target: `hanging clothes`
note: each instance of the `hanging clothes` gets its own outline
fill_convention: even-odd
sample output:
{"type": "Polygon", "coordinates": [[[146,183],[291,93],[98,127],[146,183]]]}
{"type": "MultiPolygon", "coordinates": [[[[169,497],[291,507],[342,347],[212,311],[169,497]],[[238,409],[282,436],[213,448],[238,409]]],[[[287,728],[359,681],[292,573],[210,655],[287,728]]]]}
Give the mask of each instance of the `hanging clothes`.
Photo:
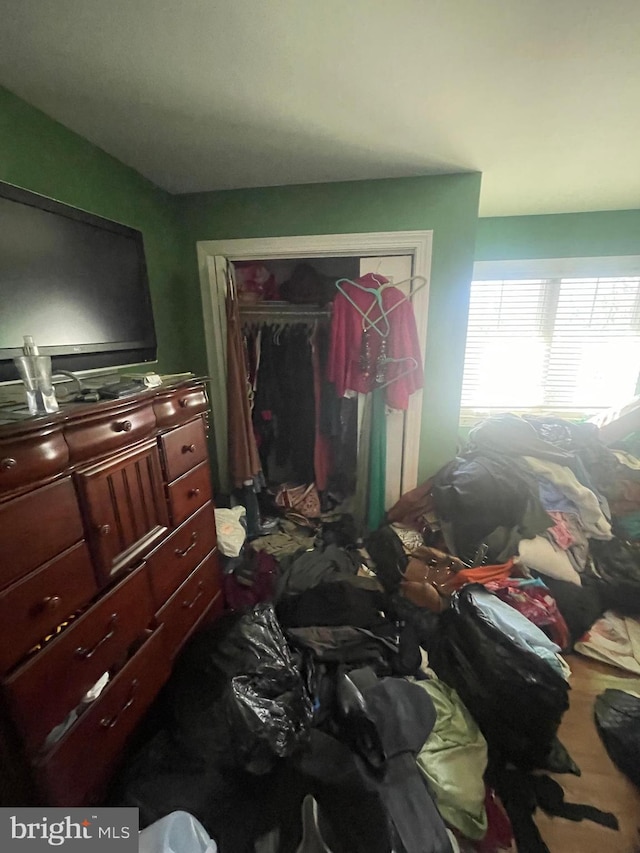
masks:
{"type": "Polygon", "coordinates": [[[375,530],[382,524],[385,514],[386,458],[387,427],[384,396],[382,389],[375,389],[372,394],[372,405],[371,436],[369,448],[369,463],[367,525],[369,530],[375,530]]]}
{"type": "Polygon", "coordinates": [[[413,307],[404,294],[396,287],[382,287],[390,282],[384,276],[368,274],[352,282],[345,280],[334,300],[331,329],[331,349],[327,376],[335,385],[338,396],[343,397],[348,390],[366,393],[384,384],[386,403],[392,408],[406,410],[412,393],[423,386],[423,367],[413,307]]]}
{"type": "Polygon", "coordinates": [[[270,467],[274,461],[278,467],[290,466],[292,477],[302,483],[311,483],[315,480],[314,464],[316,437],[316,388],[309,328],[304,323],[295,323],[282,328],[272,324],[261,324],[259,361],[253,410],[253,425],[258,441],[263,469],[267,478],[273,479],[270,467]]]}
{"type": "Polygon", "coordinates": [[[230,480],[235,488],[240,488],[248,481],[252,481],[261,472],[261,465],[253,429],[249,396],[249,373],[242,336],[237,297],[232,283],[230,282],[226,301],[227,339],[227,395],[228,417],[228,460],[230,480]]]}
{"type": "Polygon", "coordinates": [[[311,346],[308,327],[303,324],[295,324],[284,329],[276,346],[280,392],[281,406],[277,414],[276,461],[281,467],[289,462],[297,480],[302,483],[314,482],[315,412],[315,400],[311,346]]]}
{"type": "MultiPolygon", "coordinates": [[[[311,343],[313,381],[315,412],[314,457],[315,484],[320,491],[326,491],[332,467],[332,449],[329,431],[323,429],[323,404],[327,402],[327,388],[323,378],[326,372],[326,367],[328,356],[328,330],[316,324],[312,334],[311,343]]],[[[334,399],[330,403],[337,402],[337,398],[333,395],[334,399]]]]}

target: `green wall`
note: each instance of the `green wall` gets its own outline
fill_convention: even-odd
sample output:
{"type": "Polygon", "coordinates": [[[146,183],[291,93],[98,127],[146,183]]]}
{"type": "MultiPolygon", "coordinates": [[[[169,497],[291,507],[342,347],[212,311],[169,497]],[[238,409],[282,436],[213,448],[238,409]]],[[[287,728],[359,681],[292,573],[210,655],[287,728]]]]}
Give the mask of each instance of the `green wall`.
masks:
{"type": "Polygon", "coordinates": [[[165,373],[191,369],[184,355],[187,325],[180,307],[185,276],[184,251],[172,196],[156,187],[132,169],[124,165],[89,142],[0,87],[0,180],[10,183],[139,229],[143,232],[150,280],[158,341],[159,369],[165,373]]]}
{"type": "Polygon", "coordinates": [[[450,458],[455,449],[468,303],[468,292],[474,256],[480,177],[477,173],[418,178],[308,185],[171,196],[116,159],[4,89],[0,88],[0,179],[13,184],[140,229],[144,236],[159,346],[159,371],[207,371],[195,245],[198,240],[251,237],[403,230],[434,230],[434,235],[426,367],[425,407],[419,471],[424,477],[450,458]]]}
{"type": "MultiPolygon", "coordinates": [[[[481,175],[473,173],[429,177],[305,185],[184,195],[176,199],[181,219],[187,230],[187,251],[190,255],[194,278],[198,275],[195,263],[195,244],[199,240],[402,230],[434,230],[425,376],[424,410],[420,457],[420,476],[427,477],[455,453],[463,366],[470,279],[472,271],[481,175]]],[[[204,342],[201,322],[193,323],[194,361],[204,370],[204,342]]],[[[192,297],[191,312],[194,319],[198,313],[195,284],[190,290],[192,297]]]]}
{"type": "Polygon", "coordinates": [[[640,254],[640,210],[611,211],[507,217],[483,218],[478,221],[476,252],[476,261],[499,260],[632,255],[640,254]]]}

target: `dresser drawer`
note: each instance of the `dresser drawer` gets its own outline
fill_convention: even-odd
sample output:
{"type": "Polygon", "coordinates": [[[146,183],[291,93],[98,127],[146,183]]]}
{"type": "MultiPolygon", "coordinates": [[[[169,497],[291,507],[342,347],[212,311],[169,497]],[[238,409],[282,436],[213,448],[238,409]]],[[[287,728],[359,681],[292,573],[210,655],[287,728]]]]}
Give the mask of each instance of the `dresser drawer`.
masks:
{"type": "Polygon", "coordinates": [[[168,602],[157,614],[158,622],[164,624],[166,649],[169,656],[174,657],[180,647],[190,634],[217,595],[221,597],[218,556],[216,552],[212,552],[180,587],[168,602]]]}
{"type": "Polygon", "coordinates": [[[210,472],[208,462],[205,462],[169,485],[169,499],[172,521],[175,526],[181,524],[186,518],[212,498],[210,472]]]}
{"type": "Polygon", "coordinates": [[[182,525],[150,555],[146,558],[153,596],[157,607],[161,607],[193,570],[216,545],[215,522],[212,503],[208,503],[182,525]]]}
{"type": "Polygon", "coordinates": [[[87,545],[82,541],[39,569],[12,585],[0,594],[0,671],[6,671],[19,661],[31,648],[59,625],[61,621],[89,602],[98,591],[87,545]]]}
{"type": "Polygon", "coordinates": [[[24,496],[0,504],[0,588],[31,571],[83,538],[83,527],[75,491],[71,478],[67,477],[55,483],[35,490],[24,496]]]}
{"type": "Polygon", "coordinates": [[[21,730],[30,749],[37,748],[52,728],[60,723],[102,675],[117,662],[149,624],[153,616],[146,566],[142,566],[126,578],[41,651],[14,672],[5,683],[4,688],[16,723],[21,730]]]}
{"type": "Polygon", "coordinates": [[[176,426],[193,418],[195,414],[200,414],[208,410],[208,401],[204,386],[200,385],[196,387],[179,389],[158,396],[154,399],[153,404],[157,425],[162,428],[176,426]]]}
{"type": "Polygon", "coordinates": [[[208,455],[203,419],[199,418],[160,436],[167,475],[167,480],[171,481],[177,478],[206,459],[208,455]]]}
{"type": "Polygon", "coordinates": [[[114,410],[88,415],[75,422],[65,424],[64,433],[69,449],[71,462],[75,464],[113,452],[143,440],[153,434],[156,426],[155,417],[151,400],[126,403],[114,410]]]}
{"type": "Polygon", "coordinates": [[[154,440],[76,472],[76,481],[86,514],[87,534],[97,572],[98,580],[101,585],[109,582],[115,573],[137,561],[165,533],[169,522],[158,448],[154,440]]]}
{"type": "Polygon", "coordinates": [[[47,756],[36,768],[36,775],[47,803],[56,806],[70,807],[99,801],[110,778],[120,761],[127,742],[135,727],[150,706],[169,674],[169,663],[166,653],[162,627],[153,633],[104,690],[97,700],[86,709],[77,722],[47,756]]]}
{"type": "Polygon", "coordinates": [[[64,471],[69,461],[69,453],[60,425],[0,439],[0,493],[5,493],[54,476],[64,471]]]}

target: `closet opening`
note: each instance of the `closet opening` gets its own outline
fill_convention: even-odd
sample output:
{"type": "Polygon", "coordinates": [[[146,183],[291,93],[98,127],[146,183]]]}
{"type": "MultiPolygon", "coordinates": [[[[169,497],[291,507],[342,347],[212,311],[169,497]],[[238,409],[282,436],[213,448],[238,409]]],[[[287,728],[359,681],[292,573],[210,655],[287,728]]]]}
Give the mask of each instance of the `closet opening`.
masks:
{"type": "Polygon", "coordinates": [[[336,511],[353,514],[356,491],[358,447],[358,395],[338,396],[333,382],[328,379],[332,313],[337,281],[356,279],[360,271],[360,259],[356,257],[245,260],[233,262],[230,266],[237,294],[243,346],[246,361],[251,420],[260,460],[262,487],[258,493],[264,513],[268,514],[271,500],[283,509],[325,513],[336,511]]]}
{"type": "MultiPolygon", "coordinates": [[[[409,297],[394,284],[412,284],[412,257],[322,257],[262,259],[233,261],[228,266],[231,291],[235,296],[249,410],[242,415],[232,401],[228,428],[232,436],[242,431],[238,421],[250,417],[249,445],[254,439],[260,462],[244,465],[265,512],[278,507],[309,516],[330,513],[353,516],[360,531],[375,528],[383,520],[385,508],[398,499],[401,490],[405,417],[409,394],[422,384],[422,359],[409,297]]],[[[231,456],[232,480],[238,485],[238,460],[231,456]]]]}
{"type": "MultiPolygon", "coordinates": [[[[331,330],[335,320],[335,306],[346,300],[336,283],[343,279],[346,292],[364,277],[373,275],[376,288],[384,278],[390,293],[397,282],[402,284],[402,301],[409,303],[413,321],[415,346],[410,358],[399,359],[386,350],[384,320],[371,323],[366,308],[355,315],[357,321],[345,338],[355,345],[356,355],[351,357],[357,368],[361,361],[363,332],[367,326],[373,342],[368,373],[374,376],[379,353],[386,378],[395,379],[400,371],[397,362],[403,361],[406,373],[424,365],[432,232],[382,232],[372,233],[211,241],[198,243],[213,419],[213,434],[218,464],[217,495],[231,494],[238,484],[231,471],[235,440],[245,444],[242,432],[232,427],[233,387],[248,399],[252,438],[254,411],[267,413],[258,424],[259,469],[272,490],[288,482],[300,487],[319,482],[327,487],[319,490],[323,509],[349,498],[357,502],[359,491],[371,494],[370,484],[361,477],[357,466],[370,454],[372,386],[348,388],[349,383],[337,390],[338,414],[333,416],[334,431],[315,437],[309,425],[316,423],[316,410],[323,429],[331,424],[331,410],[314,402],[327,391],[307,379],[315,374],[325,380],[318,363],[332,356],[331,330]],[[280,408],[280,421],[289,425],[279,437],[275,408],[264,407],[263,392],[270,390],[280,408]],[[237,337],[241,372],[229,359],[229,338],[237,337]],[[332,456],[331,467],[323,469],[320,443],[328,437],[332,456]],[[230,324],[226,305],[230,292],[236,301],[235,317],[230,324]],[[342,442],[336,454],[337,422],[342,426],[342,442]]],[[[422,408],[422,387],[407,393],[401,406],[388,405],[388,388],[372,421],[386,427],[377,437],[377,449],[386,451],[386,458],[375,472],[381,513],[417,484],[422,408]]],[[[402,312],[390,315],[395,328],[402,312]]]]}

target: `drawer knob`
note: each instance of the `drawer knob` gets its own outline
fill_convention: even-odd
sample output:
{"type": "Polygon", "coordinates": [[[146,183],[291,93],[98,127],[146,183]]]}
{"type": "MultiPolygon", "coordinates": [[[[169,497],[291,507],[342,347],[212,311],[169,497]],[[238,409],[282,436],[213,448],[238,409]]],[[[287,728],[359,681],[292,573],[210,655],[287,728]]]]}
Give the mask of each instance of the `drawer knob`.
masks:
{"type": "Polygon", "coordinates": [[[61,602],[61,597],[56,595],[45,597],[42,601],[42,608],[51,611],[55,611],[59,606],[61,602]]]}
{"type": "Polygon", "coordinates": [[[101,727],[108,729],[114,728],[117,724],[121,716],[128,708],[132,706],[135,700],[135,695],[139,683],[137,679],[133,679],[131,686],[129,697],[125,703],[116,714],[110,717],[105,717],[100,720],[101,727]]]}
{"type": "Polygon", "coordinates": [[[186,408],[189,404],[188,398],[184,397],[186,398],[180,398],[179,401],[179,406],[182,408],[186,408]]]}
{"type": "Polygon", "coordinates": [[[184,445],[182,448],[182,452],[186,454],[187,453],[194,453],[196,449],[196,447],[193,443],[188,445],[184,445]]]}
{"type": "Polygon", "coordinates": [[[113,427],[114,431],[119,432],[127,432],[131,431],[133,425],[130,420],[125,420],[114,423],[113,427]]]}
{"type": "Polygon", "coordinates": [[[195,605],[197,601],[201,598],[204,593],[204,585],[201,580],[198,585],[198,591],[195,597],[189,602],[184,600],[182,603],[183,608],[188,609],[192,609],[195,605]]]}
{"type": "Polygon", "coordinates": [[[108,625],[108,631],[92,648],[82,647],[75,648],[75,657],[85,660],[91,659],[102,646],[105,643],[114,636],[118,621],[117,612],[111,615],[108,625]]]}
{"type": "Polygon", "coordinates": [[[185,557],[197,544],[198,535],[196,531],[191,533],[190,544],[186,548],[182,549],[176,548],[174,553],[180,558],[185,557]]]}
{"type": "Polygon", "coordinates": [[[101,525],[96,525],[96,529],[97,533],[101,536],[107,536],[111,530],[111,526],[108,524],[103,524],[101,525]]]}
{"type": "Polygon", "coordinates": [[[199,496],[200,492],[200,488],[195,487],[197,488],[193,488],[189,489],[188,493],[188,497],[195,497],[199,496]]]}
{"type": "Polygon", "coordinates": [[[17,461],[15,458],[7,457],[0,460],[0,471],[5,471],[9,470],[13,468],[17,465],[17,461]]]}

